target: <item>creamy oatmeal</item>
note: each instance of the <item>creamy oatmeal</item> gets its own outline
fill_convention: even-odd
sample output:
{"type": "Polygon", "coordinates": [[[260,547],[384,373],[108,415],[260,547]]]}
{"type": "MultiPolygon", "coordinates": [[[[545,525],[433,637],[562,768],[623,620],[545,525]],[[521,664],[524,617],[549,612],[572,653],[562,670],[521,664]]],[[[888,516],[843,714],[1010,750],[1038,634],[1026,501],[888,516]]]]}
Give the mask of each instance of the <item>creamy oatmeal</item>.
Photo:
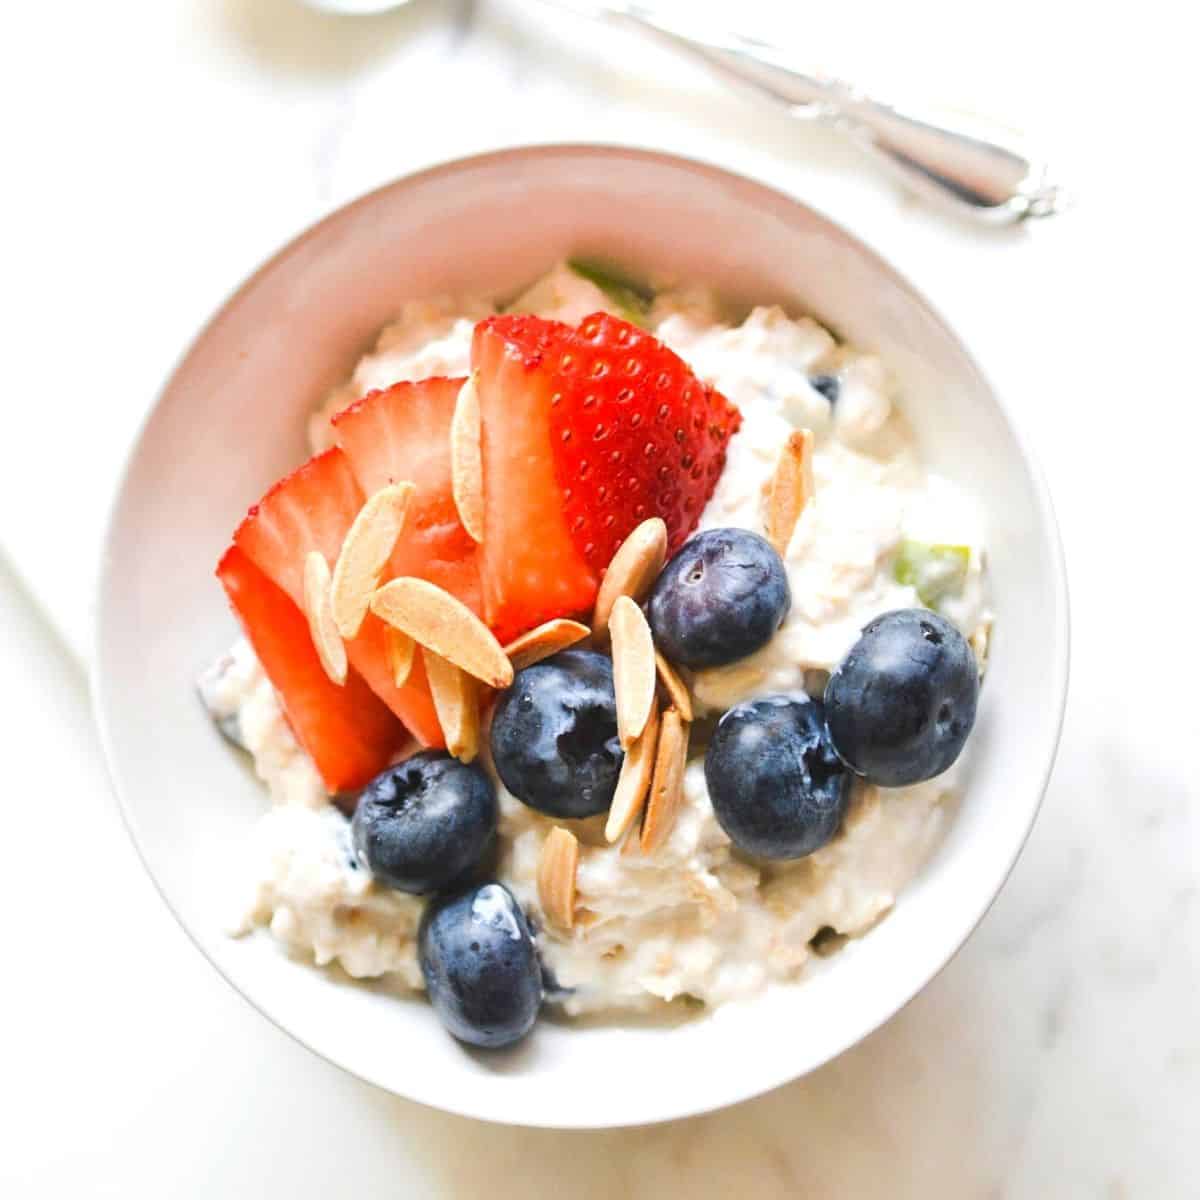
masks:
{"type": "MultiPolygon", "coordinates": [[[[698,732],[685,775],[683,805],[665,844],[649,855],[604,842],[604,815],[571,822],[541,815],[499,787],[501,848],[498,873],[537,925],[540,951],[567,1013],[645,1009],[686,996],[713,1005],[752,995],[770,982],[799,976],[821,940],[862,933],[883,917],[938,843],[956,799],[956,768],[924,783],[884,790],[857,780],[840,833],[818,851],[791,862],[755,860],[733,849],[710,804],[702,756],[704,731],[724,710],[749,697],[806,691],[816,696],[871,618],[930,600],[979,648],[990,623],[982,575],[983,526],[974,505],[949,482],[926,471],[882,363],[839,343],[814,320],[759,307],[738,324],[727,323],[711,295],[694,289],[660,294],[642,317],[648,328],[741,409],[742,427],[730,440],[726,467],[699,527],[763,528],[763,494],[789,431],[812,429],[814,490],[783,556],[792,598],[790,614],[765,647],[739,662],[690,674],[698,732]],[[555,824],[569,828],[581,842],[576,927],[566,932],[543,919],[536,880],[542,845],[555,824]]],[[[250,856],[251,886],[238,931],[264,927],[290,949],[359,977],[389,976],[406,987],[421,988],[415,936],[425,900],[377,885],[355,859],[347,820],[328,798],[312,763],[293,737],[271,686],[247,644],[241,642],[201,681],[204,698],[227,732],[249,751],[273,803],[255,830],[250,856]]],[[[493,306],[472,302],[410,302],[310,425],[314,449],[330,444],[328,417],[362,394],[404,379],[469,374],[473,327],[493,306]]],[[[598,285],[561,265],[516,301],[513,308],[571,322],[615,304],[598,285]]]]}

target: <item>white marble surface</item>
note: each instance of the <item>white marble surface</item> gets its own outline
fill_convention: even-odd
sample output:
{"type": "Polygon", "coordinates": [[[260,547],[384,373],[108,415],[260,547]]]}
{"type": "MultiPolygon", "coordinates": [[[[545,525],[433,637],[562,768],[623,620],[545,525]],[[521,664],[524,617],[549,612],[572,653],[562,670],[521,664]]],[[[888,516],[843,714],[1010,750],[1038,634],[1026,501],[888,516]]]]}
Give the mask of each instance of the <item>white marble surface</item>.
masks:
{"type": "Polygon", "coordinates": [[[942,3],[735,6],[831,63],[1035,124],[1056,143],[1084,198],[1070,218],[1013,235],[977,234],[906,204],[832,138],[711,90],[701,77],[642,46],[543,15],[531,3],[420,0],[399,14],[355,21],[311,14],[287,0],[152,0],[98,5],[80,2],[6,10],[0,52],[8,159],[19,167],[3,189],[5,463],[0,472],[0,544],[61,630],[52,633],[13,570],[0,564],[0,633],[10,853],[0,874],[0,943],[5,947],[5,1020],[0,1023],[0,1195],[548,1196],[975,1197],[1194,1197],[1200,1113],[1200,795],[1187,769],[1200,729],[1195,683],[1195,229],[1180,155],[1187,43],[1168,3],[1111,12],[1015,0],[986,24],[977,7],[942,3]],[[953,317],[1018,410],[1040,450],[1059,507],[1073,592],[1074,679],[1059,765],[1029,847],[995,909],[949,968],[891,1024],[817,1074],[729,1112],[646,1130],[572,1135],[481,1126],[383,1096],[314,1059],[252,1013],[187,945],[141,871],[107,794],[79,667],[103,504],[120,454],[159,380],[201,318],[264,253],[334,204],[411,167],[474,148],[564,138],[665,145],[745,168],[826,207],[886,252],[953,317]]]}

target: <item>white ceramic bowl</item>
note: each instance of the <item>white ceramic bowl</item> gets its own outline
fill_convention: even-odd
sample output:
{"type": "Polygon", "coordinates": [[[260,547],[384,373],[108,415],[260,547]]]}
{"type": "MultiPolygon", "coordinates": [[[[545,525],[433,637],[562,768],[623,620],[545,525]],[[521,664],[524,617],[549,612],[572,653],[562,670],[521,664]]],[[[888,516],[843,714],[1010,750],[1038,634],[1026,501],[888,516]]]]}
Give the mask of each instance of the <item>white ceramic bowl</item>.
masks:
{"type": "Polygon", "coordinates": [[[292,243],[242,286],[199,336],[165,389],[134,448],[112,517],[101,583],[95,665],[96,707],[113,779],[132,834],[167,903],[209,959],[246,998],[299,1041],[343,1068],[398,1094],[462,1114],[515,1124],[585,1127],[642,1123],[698,1113],[759,1093],[816,1068],[889,1019],[950,959],[996,897],[1031,827],[1051,768],[1065,696],[1068,649],[1065,580],[1057,532],[1045,488],[1005,410],[954,333],[910,285],[848,233],[795,200],[718,169],[658,154],[592,147],[553,147],[503,152],[458,162],[399,181],[342,209],[292,243]],[[930,463],[971,490],[987,512],[990,579],[998,619],[965,800],[940,851],[902,895],[890,916],[814,977],[677,1027],[542,1024],[522,1048],[492,1056],[470,1053],[444,1034],[424,1001],[398,999],[287,958],[266,935],[235,941],[224,932],[230,897],[230,866],[266,801],[263,792],[211,726],[193,692],[193,679],[236,633],[212,570],[241,514],[268,484],[305,457],[304,418],[406,298],[449,292],[507,294],[568,252],[611,258],[633,267],[711,283],[736,300],[778,301],[816,316],[855,345],[879,352],[900,379],[903,401],[930,463]]]}

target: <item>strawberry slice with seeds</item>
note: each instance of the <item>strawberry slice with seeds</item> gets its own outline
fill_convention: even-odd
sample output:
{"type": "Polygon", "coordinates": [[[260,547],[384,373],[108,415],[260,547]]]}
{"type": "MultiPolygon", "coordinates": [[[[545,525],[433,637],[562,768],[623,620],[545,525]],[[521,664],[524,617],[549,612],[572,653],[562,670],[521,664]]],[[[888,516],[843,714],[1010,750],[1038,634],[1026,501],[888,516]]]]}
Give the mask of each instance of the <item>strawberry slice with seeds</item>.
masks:
{"type": "MultiPolygon", "coordinates": [[[[335,447],[318,455],[274,485],[250,511],[234,534],[235,545],[272,581],[286,593],[297,606],[303,607],[303,566],[306,555],[316,549],[331,564],[335,563],[346,533],[365,500],[345,455],[335,447]]],[[[346,645],[349,663],[422,744],[439,746],[444,744],[424,672],[415,669],[402,689],[396,689],[390,669],[382,621],[369,613],[358,636],[346,645]]]]}
{"type": "Polygon", "coordinates": [[[729,437],[740,427],[741,415],[717,390],[700,382],[678,356],[635,325],[601,312],[586,318],[578,328],[529,316],[495,316],[477,326],[471,355],[478,382],[483,432],[485,537],[479,553],[485,617],[505,640],[549,618],[587,611],[594,599],[598,581],[623,540],[642,520],[657,515],[665,521],[672,554],[694,529],[724,467],[729,437]]]}
{"type": "Polygon", "coordinates": [[[262,666],[279,695],[286,718],[300,744],[312,758],[328,790],[333,793],[361,788],[385,768],[406,737],[400,720],[377,698],[357,672],[351,670],[343,687],[336,686],[325,673],[310,639],[307,621],[297,604],[238,547],[233,545],[222,558],[216,571],[233,609],[262,666]]]}
{"type": "Polygon", "coordinates": [[[547,367],[550,331],[570,335],[570,327],[529,317],[490,318],[477,326],[472,346],[472,365],[477,374],[482,430],[484,537],[479,554],[485,619],[503,643],[549,619],[588,611],[594,599],[599,577],[571,536],[551,446],[552,432],[550,416],[559,394],[559,378],[547,367]]]}
{"type": "Polygon", "coordinates": [[[631,530],[650,516],[661,516],[668,529],[668,554],[674,554],[696,526],[724,468],[729,437],[740,428],[741,414],[720,392],[698,380],[686,363],[657,339],[628,322],[603,312],[586,317],[567,346],[554,347],[547,366],[564,376],[560,400],[550,415],[551,441],[568,524],[585,557],[598,572],[605,569],[631,530]]]}
{"type": "Polygon", "coordinates": [[[450,444],[450,427],[456,400],[465,379],[432,378],[417,382],[401,382],[385,390],[370,393],[333,418],[334,435],[363,491],[368,495],[389,484],[406,480],[416,485],[402,534],[386,573],[391,577],[414,576],[433,582],[459,599],[478,614],[482,612],[477,546],[460,521],[453,495],[450,444]]]}
{"type": "Polygon", "coordinates": [[[299,605],[303,606],[303,576],[305,556],[312,550],[319,551],[332,567],[336,562],[344,537],[365,499],[346,458],[335,449],[319,454],[274,484],[248,513],[234,533],[234,542],[299,605]]]}

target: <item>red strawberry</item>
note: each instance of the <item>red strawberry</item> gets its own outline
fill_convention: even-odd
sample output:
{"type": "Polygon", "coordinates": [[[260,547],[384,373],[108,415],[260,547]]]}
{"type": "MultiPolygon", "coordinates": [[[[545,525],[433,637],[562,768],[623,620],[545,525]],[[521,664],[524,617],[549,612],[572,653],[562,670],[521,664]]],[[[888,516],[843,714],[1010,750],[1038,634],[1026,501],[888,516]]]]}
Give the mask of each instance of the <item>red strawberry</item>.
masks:
{"type": "MultiPolygon", "coordinates": [[[[503,642],[549,618],[582,612],[591,606],[598,584],[598,574],[584,558],[570,535],[551,447],[550,415],[559,382],[546,366],[548,322],[526,317],[491,318],[476,327],[471,362],[477,373],[481,414],[484,487],[484,536],[479,555],[485,619],[503,642]]],[[[568,326],[556,326],[569,334],[568,326]]]]}
{"type": "Polygon", "coordinates": [[[248,513],[234,533],[234,542],[279,586],[299,605],[303,605],[303,573],[305,556],[314,549],[322,553],[331,565],[336,562],[344,536],[365,499],[345,457],[334,448],[314,457],[273,485],[248,513]]]}
{"type": "Polygon", "coordinates": [[[658,514],[666,523],[672,553],[695,527],[724,467],[728,437],[740,427],[740,414],[720,393],[698,381],[683,361],[649,334],[611,315],[594,313],[575,328],[533,317],[501,316],[482,322],[476,329],[471,363],[478,372],[484,448],[485,536],[480,555],[486,617],[508,635],[553,616],[586,610],[593,600],[598,579],[622,541],[640,521],[658,514]]]}
{"type": "Polygon", "coordinates": [[[364,492],[369,495],[388,484],[404,480],[412,481],[416,490],[407,514],[404,532],[390,565],[391,576],[416,575],[435,583],[452,593],[478,613],[482,611],[476,545],[460,522],[452,493],[449,427],[463,379],[433,378],[418,382],[401,382],[386,390],[370,393],[334,418],[334,434],[364,492]]]}
{"type": "Polygon", "coordinates": [[[350,664],[364,676],[371,688],[400,718],[406,727],[421,744],[427,747],[445,748],[445,740],[434,706],[422,659],[417,655],[403,689],[395,687],[384,637],[386,627],[382,621],[372,613],[368,613],[358,636],[346,646],[350,664]]]}
{"type": "Polygon", "coordinates": [[[350,672],[344,687],[337,687],[325,674],[311,641],[305,617],[289,596],[263,573],[239,547],[230,547],[216,570],[234,610],[258,658],[280,696],[286,716],[299,742],[312,758],[327,788],[333,793],[360,788],[385,768],[405,738],[403,726],[354,670],[350,672]]]}
{"type": "Polygon", "coordinates": [[[582,321],[577,334],[557,362],[566,379],[562,400],[551,412],[551,440],[571,533],[595,569],[603,571],[632,528],[651,515],[662,517],[668,529],[668,552],[673,554],[694,529],[724,467],[729,436],[740,428],[741,413],[710,385],[702,384],[674,352],[634,325],[602,312],[582,321]]]}
{"type": "MultiPolygon", "coordinates": [[[[311,459],[293,473],[276,483],[248,514],[234,534],[235,545],[299,606],[303,604],[303,563],[309,551],[318,550],[331,565],[336,562],[344,536],[365,500],[344,453],[335,447],[311,459]]],[[[444,745],[425,677],[418,663],[402,690],[394,686],[383,639],[383,624],[369,613],[358,637],[346,645],[350,664],[424,745],[444,745]]]]}

